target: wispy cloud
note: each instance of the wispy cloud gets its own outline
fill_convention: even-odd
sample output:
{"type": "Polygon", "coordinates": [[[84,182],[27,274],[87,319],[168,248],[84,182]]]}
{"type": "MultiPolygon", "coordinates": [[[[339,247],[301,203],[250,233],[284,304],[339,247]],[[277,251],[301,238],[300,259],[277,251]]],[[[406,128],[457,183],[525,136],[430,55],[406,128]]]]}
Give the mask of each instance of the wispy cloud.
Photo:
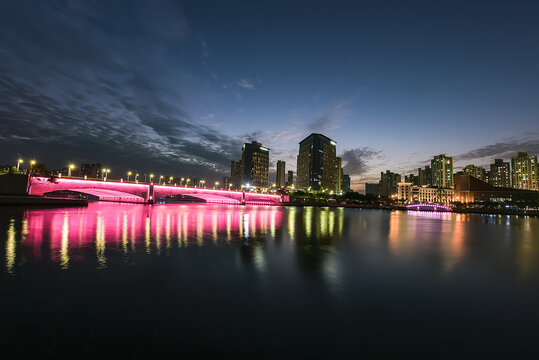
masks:
{"type": "Polygon", "coordinates": [[[254,90],[255,89],[255,85],[254,84],[251,80],[247,79],[242,79],[238,81],[237,80],[236,84],[238,87],[250,90],[254,90]]]}

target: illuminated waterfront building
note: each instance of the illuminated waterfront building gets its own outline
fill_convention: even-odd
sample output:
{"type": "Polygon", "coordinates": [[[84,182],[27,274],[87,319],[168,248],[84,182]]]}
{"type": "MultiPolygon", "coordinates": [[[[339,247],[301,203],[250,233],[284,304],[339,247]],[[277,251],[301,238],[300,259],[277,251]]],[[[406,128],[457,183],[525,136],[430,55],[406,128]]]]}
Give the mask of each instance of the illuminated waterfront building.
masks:
{"type": "Polygon", "coordinates": [[[242,182],[241,169],[241,162],[239,161],[233,161],[232,159],[231,164],[231,168],[230,185],[231,189],[235,189],[237,190],[241,189],[242,182]]]}
{"type": "Polygon", "coordinates": [[[448,157],[444,154],[435,156],[431,161],[432,179],[432,186],[442,188],[449,188],[453,187],[453,157],[448,157]]]}
{"type": "Polygon", "coordinates": [[[285,179],[286,166],[285,161],[278,160],[277,162],[276,169],[276,181],[275,183],[277,188],[283,188],[286,186],[285,179]]]}
{"type": "Polygon", "coordinates": [[[474,177],[483,181],[487,181],[487,177],[486,170],[482,167],[476,166],[472,164],[468,165],[466,165],[463,170],[464,175],[469,175],[474,177]]]}
{"type": "Polygon", "coordinates": [[[318,191],[322,190],[331,191],[336,191],[336,184],[337,176],[336,165],[337,161],[336,152],[336,142],[329,138],[321,134],[313,133],[299,143],[299,153],[297,159],[297,173],[296,184],[298,189],[311,190],[318,191]]]}
{"type": "Polygon", "coordinates": [[[401,181],[401,175],[397,173],[394,173],[387,169],[386,173],[382,172],[381,171],[380,190],[380,196],[389,196],[397,194],[398,190],[398,185],[401,181]]]}
{"type": "Polygon", "coordinates": [[[535,191],[518,189],[507,187],[500,187],[494,186],[469,175],[461,175],[459,176],[455,176],[455,201],[463,203],[478,202],[488,201],[489,202],[503,202],[507,201],[526,202],[537,202],[539,199],[539,192],[535,191]]]}
{"type": "Polygon", "coordinates": [[[512,179],[513,187],[517,189],[530,190],[539,190],[538,181],[538,177],[537,170],[538,172],[537,161],[537,155],[530,155],[526,152],[522,151],[523,152],[518,152],[517,156],[512,158],[511,162],[512,172],[512,179]]]}
{"type": "Polygon", "coordinates": [[[338,156],[336,158],[336,192],[339,193],[342,191],[342,179],[343,175],[342,168],[342,158],[338,156]]]}
{"type": "Polygon", "coordinates": [[[341,191],[344,193],[350,192],[351,190],[350,178],[349,175],[345,174],[343,174],[342,177],[341,191]]]}
{"type": "Polygon", "coordinates": [[[423,187],[404,182],[398,184],[397,200],[405,204],[439,204],[448,205],[454,201],[455,190],[446,188],[423,187]]]}
{"type": "Polygon", "coordinates": [[[430,166],[425,166],[425,168],[424,169],[418,168],[418,176],[417,185],[422,186],[431,186],[432,184],[432,172],[430,166]]]}
{"type": "Polygon", "coordinates": [[[505,162],[501,159],[495,159],[494,163],[490,165],[490,170],[489,183],[494,186],[499,187],[511,187],[511,179],[510,164],[509,162],[505,162]]]}
{"type": "Polygon", "coordinates": [[[269,184],[269,149],[262,146],[261,142],[253,141],[250,143],[244,143],[242,150],[241,166],[242,184],[244,187],[267,188],[269,184]]]}
{"type": "Polygon", "coordinates": [[[291,170],[289,170],[287,174],[287,187],[289,188],[294,187],[294,182],[293,177],[294,179],[293,171],[291,170]]]}

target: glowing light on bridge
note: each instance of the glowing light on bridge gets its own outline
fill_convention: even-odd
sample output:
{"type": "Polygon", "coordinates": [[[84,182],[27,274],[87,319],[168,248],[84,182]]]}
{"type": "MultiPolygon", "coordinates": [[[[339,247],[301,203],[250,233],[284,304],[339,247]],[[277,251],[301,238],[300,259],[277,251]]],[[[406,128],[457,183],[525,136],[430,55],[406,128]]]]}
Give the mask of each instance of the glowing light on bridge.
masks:
{"type": "Polygon", "coordinates": [[[442,205],[434,204],[411,204],[406,206],[407,210],[411,210],[430,211],[434,211],[451,212],[453,209],[451,207],[442,205]]]}

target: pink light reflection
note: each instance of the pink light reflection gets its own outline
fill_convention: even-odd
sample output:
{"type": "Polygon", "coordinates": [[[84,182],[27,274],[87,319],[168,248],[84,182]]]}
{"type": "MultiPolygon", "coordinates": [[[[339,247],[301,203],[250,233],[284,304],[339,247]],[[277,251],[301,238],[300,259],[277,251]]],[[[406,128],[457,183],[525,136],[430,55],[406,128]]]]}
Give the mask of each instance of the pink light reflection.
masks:
{"type": "Polygon", "coordinates": [[[89,256],[86,252],[79,249],[91,248],[101,266],[106,264],[107,251],[134,252],[159,252],[162,248],[179,247],[210,242],[217,244],[240,239],[245,236],[260,236],[268,233],[273,234],[281,225],[282,212],[276,207],[258,206],[227,206],[191,204],[187,205],[143,205],[99,202],[95,202],[84,208],[48,209],[30,209],[25,211],[25,219],[28,224],[28,236],[24,246],[25,255],[38,259],[42,258],[41,249],[49,248],[52,261],[61,264],[62,268],[68,268],[70,263],[89,256]],[[248,231],[245,230],[245,219],[248,219],[248,231]]]}

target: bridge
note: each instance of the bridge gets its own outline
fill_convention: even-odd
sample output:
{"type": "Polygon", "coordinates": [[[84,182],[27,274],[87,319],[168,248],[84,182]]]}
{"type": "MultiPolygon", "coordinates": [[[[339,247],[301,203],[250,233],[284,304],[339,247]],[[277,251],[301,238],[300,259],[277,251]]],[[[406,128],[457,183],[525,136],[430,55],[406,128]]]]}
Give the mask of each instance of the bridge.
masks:
{"type": "Polygon", "coordinates": [[[52,181],[46,177],[31,177],[29,180],[28,195],[72,197],[85,196],[91,200],[139,203],[152,203],[161,198],[180,195],[184,197],[207,203],[229,205],[235,204],[258,205],[273,205],[281,203],[284,199],[281,195],[236,191],[188,187],[169,185],[160,185],[144,183],[76,179],[72,178],[56,178],[52,181]]]}

